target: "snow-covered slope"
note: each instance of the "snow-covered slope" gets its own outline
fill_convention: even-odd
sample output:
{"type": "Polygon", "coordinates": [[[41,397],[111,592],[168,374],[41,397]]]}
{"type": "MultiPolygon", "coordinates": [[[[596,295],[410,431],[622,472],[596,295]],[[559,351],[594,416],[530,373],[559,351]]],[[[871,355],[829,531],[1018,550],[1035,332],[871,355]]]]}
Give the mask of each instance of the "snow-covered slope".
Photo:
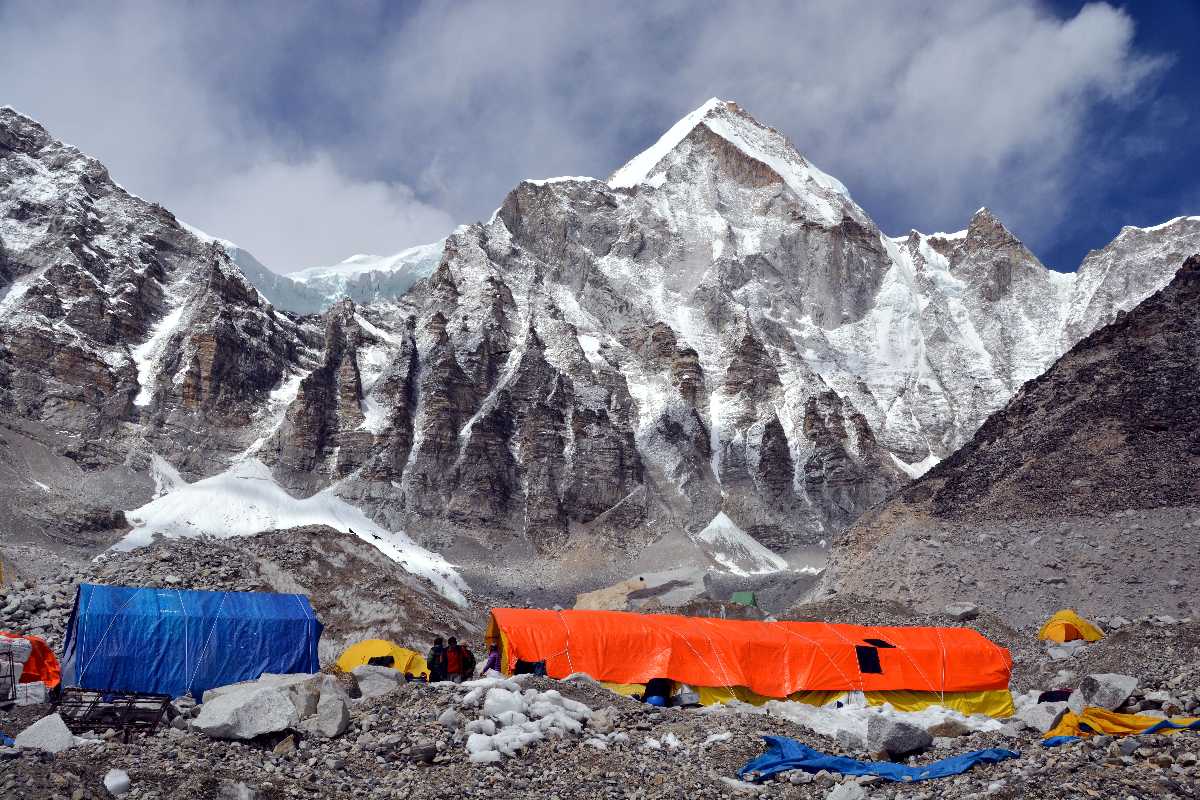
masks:
{"type": "Polygon", "coordinates": [[[361,304],[393,300],[404,294],[417,281],[431,274],[440,260],[445,239],[433,243],[412,247],[390,256],[355,255],[336,265],[309,268],[291,273],[287,277],[312,293],[321,297],[325,308],[344,297],[361,304]]]}
{"type": "Polygon", "coordinates": [[[414,575],[430,581],[442,595],[460,605],[465,605],[465,583],[443,558],[418,546],[405,533],[386,530],[328,490],[306,498],[293,498],[275,482],[268,468],[256,460],[249,459],[236,464],[226,472],[189,484],[163,460],[157,458],[155,467],[163,493],[143,506],[126,514],[133,528],[115,549],[126,550],[150,544],[155,536],[227,538],[309,525],[322,525],[355,535],[374,546],[414,575]]]}

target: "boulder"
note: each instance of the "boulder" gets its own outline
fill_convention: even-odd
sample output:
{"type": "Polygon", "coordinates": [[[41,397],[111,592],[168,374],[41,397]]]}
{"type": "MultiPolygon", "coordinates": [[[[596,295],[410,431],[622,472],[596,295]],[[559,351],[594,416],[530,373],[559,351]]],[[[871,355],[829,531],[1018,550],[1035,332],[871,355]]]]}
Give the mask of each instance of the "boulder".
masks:
{"type": "Polygon", "coordinates": [[[51,714],[39,720],[26,728],[15,737],[14,747],[32,749],[52,753],[60,753],[73,746],[75,742],[75,738],[59,714],[51,714]]]}
{"type": "Polygon", "coordinates": [[[944,611],[945,614],[956,621],[963,622],[975,619],[979,616],[979,609],[976,604],[968,602],[954,602],[945,606],[944,611]]]}
{"type": "Polygon", "coordinates": [[[110,795],[115,796],[120,796],[126,794],[131,789],[131,782],[127,773],[123,770],[113,768],[109,770],[105,775],[103,779],[104,786],[110,795]]]}
{"type": "Polygon", "coordinates": [[[443,726],[452,731],[464,727],[467,723],[467,719],[461,714],[453,709],[446,709],[438,718],[438,722],[443,726]]]}
{"type": "Polygon", "coordinates": [[[1081,713],[1086,707],[1094,706],[1110,710],[1114,710],[1124,703],[1137,688],[1139,683],[1136,677],[1113,673],[1090,674],[1082,679],[1078,688],[1070,696],[1067,702],[1070,710],[1077,714],[1081,713]]]}
{"type": "Polygon", "coordinates": [[[887,715],[879,714],[868,717],[867,732],[867,749],[872,755],[883,754],[888,758],[897,758],[926,749],[932,744],[932,735],[924,729],[914,724],[887,715]]]}
{"type": "Polygon", "coordinates": [[[963,721],[952,717],[948,717],[926,728],[927,732],[933,737],[954,738],[972,734],[975,731],[963,721]]]}
{"type": "Polygon", "coordinates": [[[1019,710],[1015,716],[1022,725],[1039,733],[1043,734],[1058,724],[1068,707],[1067,702],[1048,702],[1029,705],[1019,710]]]}
{"type": "Polygon", "coordinates": [[[309,733],[326,738],[334,738],[341,735],[348,728],[350,720],[350,712],[348,700],[343,696],[333,693],[322,695],[317,706],[316,713],[311,717],[303,721],[302,728],[309,733]]]}
{"type": "Polygon", "coordinates": [[[255,680],[237,683],[211,689],[204,693],[203,699],[206,704],[224,695],[245,690],[251,687],[268,687],[277,689],[287,694],[295,706],[301,719],[314,715],[321,696],[325,694],[348,696],[345,690],[334,676],[318,673],[275,674],[265,673],[255,680]]]}
{"type": "Polygon", "coordinates": [[[351,674],[354,676],[363,699],[384,695],[398,688],[404,681],[404,675],[394,669],[380,666],[363,665],[353,669],[351,674]]]}
{"type": "Polygon", "coordinates": [[[279,732],[299,725],[300,717],[296,707],[287,691],[268,686],[259,686],[251,684],[238,691],[224,693],[212,700],[204,703],[199,714],[192,723],[192,728],[214,738],[225,739],[250,739],[265,733],[279,732]]]}
{"type": "Polygon", "coordinates": [[[849,780],[845,782],[837,785],[826,795],[826,800],[864,800],[867,796],[867,792],[859,782],[849,780]]]}

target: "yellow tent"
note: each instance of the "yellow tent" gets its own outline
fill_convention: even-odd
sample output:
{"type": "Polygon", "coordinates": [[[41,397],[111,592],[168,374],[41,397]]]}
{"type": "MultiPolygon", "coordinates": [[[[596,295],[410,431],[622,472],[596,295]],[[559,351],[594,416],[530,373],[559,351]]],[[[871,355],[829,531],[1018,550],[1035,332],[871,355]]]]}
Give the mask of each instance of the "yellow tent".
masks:
{"type": "Polygon", "coordinates": [[[367,665],[371,659],[390,656],[393,660],[392,667],[403,673],[410,673],[415,676],[428,675],[429,669],[423,656],[416,652],[386,640],[372,639],[357,642],[345,650],[337,660],[336,667],[343,672],[348,672],[359,666],[367,665]]]}
{"type": "Polygon", "coordinates": [[[1038,638],[1057,642],[1063,642],[1081,639],[1091,642],[1097,641],[1104,637],[1104,632],[1097,626],[1077,614],[1074,610],[1064,609],[1054,614],[1042,627],[1039,632],[1038,638]]]}

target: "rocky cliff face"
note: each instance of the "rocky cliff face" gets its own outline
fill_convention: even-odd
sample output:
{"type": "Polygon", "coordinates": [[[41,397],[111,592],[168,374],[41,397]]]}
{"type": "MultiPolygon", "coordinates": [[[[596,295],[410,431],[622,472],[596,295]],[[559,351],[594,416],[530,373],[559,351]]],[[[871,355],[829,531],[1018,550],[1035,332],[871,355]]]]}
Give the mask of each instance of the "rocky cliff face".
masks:
{"type": "Polygon", "coordinates": [[[310,276],[299,295],[273,283],[258,291],[238,266],[252,256],[179,224],[167,211],[122,191],[100,166],[9,109],[0,113],[0,414],[56,456],[109,475],[141,504],[151,495],[150,457],[161,456],[191,481],[255,458],[270,466],[274,481],[303,496],[331,488],[393,530],[402,528],[430,544],[490,558],[501,547],[535,558],[582,552],[633,553],[668,536],[704,549],[699,533],[718,516],[780,552],[817,543],[967,441],[984,420],[1058,357],[1065,342],[1155,287],[1165,258],[1200,234],[1190,222],[1121,236],[1104,270],[1087,265],[1087,281],[1048,270],[985,208],[960,233],[885,237],[839,182],[816,169],[780,135],[733,104],[713,99],[605,181],[577,178],[521,182],[489,221],[461,227],[436,248],[418,248],[390,259],[359,258],[310,276]],[[264,295],[286,302],[350,293],[318,317],[279,311],[264,295]],[[1140,243],[1136,267],[1127,266],[1125,238],[1140,243]],[[412,288],[389,290],[388,270],[412,288]]]}
{"type": "Polygon", "coordinates": [[[1167,286],[1078,343],[1044,374],[1027,383],[1003,409],[988,419],[968,444],[851,527],[836,550],[826,588],[935,605],[939,599],[964,593],[1025,610],[1079,604],[1142,613],[1146,608],[1171,613],[1191,606],[1190,597],[1174,596],[1172,578],[1185,580],[1200,537],[1200,390],[1200,256],[1190,256],[1167,286]]]}

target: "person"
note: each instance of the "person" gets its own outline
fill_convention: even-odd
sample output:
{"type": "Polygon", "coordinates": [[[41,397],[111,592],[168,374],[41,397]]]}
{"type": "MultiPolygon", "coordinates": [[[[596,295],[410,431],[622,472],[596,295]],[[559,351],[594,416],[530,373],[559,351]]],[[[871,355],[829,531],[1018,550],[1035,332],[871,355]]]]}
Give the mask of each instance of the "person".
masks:
{"type": "Polygon", "coordinates": [[[446,670],[448,679],[456,683],[461,683],[464,678],[464,674],[467,663],[467,653],[466,648],[459,644],[456,637],[450,637],[446,652],[446,670]]]}
{"type": "Polygon", "coordinates": [[[501,672],[500,655],[497,643],[493,642],[489,644],[489,651],[483,670],[484,673],[493,670],[497,672],[501,672]]]}
{"type": "Polygon", "coordinates": [[[432,683],[447,680],[447,649],[444,644],[442,637],[436,637],[426,659],[429,670],[429,682],[432,683]]]}

